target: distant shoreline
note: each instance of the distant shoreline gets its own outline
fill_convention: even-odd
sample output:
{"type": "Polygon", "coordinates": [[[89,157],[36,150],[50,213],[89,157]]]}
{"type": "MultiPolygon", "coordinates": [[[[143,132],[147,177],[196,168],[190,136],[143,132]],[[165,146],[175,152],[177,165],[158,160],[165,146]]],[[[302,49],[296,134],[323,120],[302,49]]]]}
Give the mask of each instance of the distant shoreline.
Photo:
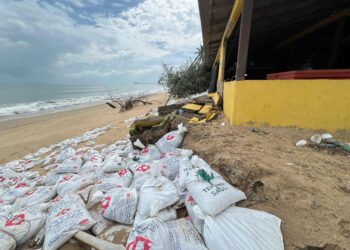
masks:
{"type": "MultiPolygon", "coordinates": [[[[104,100],[101,96],[101,100],[97,101],[93,101],[84,103],[68,105],[60,107],[55,107],[50,109],[50,108],[42,110],[30,112],[25,112],[25,113],[3,116],[0,115],[0,123],[7,121],[9,121],[28,118],[58,113],[64,112],[72,110],[77,110],[96,106],[101,105],[105,103],[110,100],[108,97],[104,97],[104,100]]],[[[166,93],[166,91],[160,90],[156,90],[149,93],[142,94],[141,92],[139,93],[130,93],[129,96],[126,92],[120,99],[127,98],[131,96],[149,96],[160,93],[166,93]]],[[[49,100],[44,102],[48,104],[56,103],[52,101],[54,100],[49,100]]]]}

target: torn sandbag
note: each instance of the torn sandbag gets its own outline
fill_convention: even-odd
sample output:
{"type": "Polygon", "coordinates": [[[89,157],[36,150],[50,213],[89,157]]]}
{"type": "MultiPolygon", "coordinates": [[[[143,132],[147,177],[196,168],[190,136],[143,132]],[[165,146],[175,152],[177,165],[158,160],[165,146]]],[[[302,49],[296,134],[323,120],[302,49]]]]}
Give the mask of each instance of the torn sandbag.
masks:
{"type": "Polygon", "coordinates": [[[137,208],[138,200],[138,195],[136,189],[132,189],[122,187],[116,188],[107,192],[101,202],[102,210],[102,214],[105,218],[124,224],[132,224],[134,220],[134,216],[137,208]]]}
{"type": "Polygon", "coordinates": [[[55,199],[52,203],[49,209],[47,216],[45,238],[43,248],[45,250],[56,250],[61,246],[67,241],[73,237],[76,232],[89,230],[95,223],[86,209],[83,202],[79,196],[75,194],[70,194],[72,195],[61,196],[55,199]]]}

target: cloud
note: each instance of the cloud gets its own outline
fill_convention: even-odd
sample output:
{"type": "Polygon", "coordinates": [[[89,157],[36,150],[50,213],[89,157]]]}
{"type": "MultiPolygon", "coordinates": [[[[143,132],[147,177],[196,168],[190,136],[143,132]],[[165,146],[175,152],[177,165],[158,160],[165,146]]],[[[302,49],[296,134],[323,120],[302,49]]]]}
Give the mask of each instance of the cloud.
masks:
{"type": "Polygon", "coordinates": [[[197,1],[191,0],[171,0],[167,1],[147,0],[141,2],[132,7],[113,15],[106,11],[110,9],[110,2],[101,0],[75,0],[53,1],[27,0],[23,1],[0,1],[0,45],[0,75],[9,82],[31,82],[35,81],[60,82],[92,82],[105,82],[156,81],[160,73],[162,62],[176,64],[181,64],[194,55],[195,49],[201,42],[201,36],[197,1]],[[97,6],[92,9],[86,9],[88,6],[97,6]]]}

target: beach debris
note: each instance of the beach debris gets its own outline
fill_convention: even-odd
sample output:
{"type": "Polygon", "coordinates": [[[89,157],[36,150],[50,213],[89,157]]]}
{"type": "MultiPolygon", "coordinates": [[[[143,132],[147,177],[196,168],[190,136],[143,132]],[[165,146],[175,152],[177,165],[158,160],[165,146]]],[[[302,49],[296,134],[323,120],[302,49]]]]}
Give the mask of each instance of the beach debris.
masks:
{"type": "Polygon", "coordinates": [[[75,238],[94,248],[98,250],[125,250],[125,247],[122,245],[118,244],[114,244],[110,242],[97,238],[87,233],[82,231],[78,231],[78,232],[74,234],[74,238],[75,238]]]}
{"type": "Polygon", "coordinates": [[[131,109],[136,105],[142,103],[140,104],[147,105],[151,104],[153,103],[144,99],[148,96],[139,96],[135,97],[131,96],[126,98],[118,98],[120,99],[114,98],[110,95],[110,97],[111,101],[110,102],[106,102],[107,105],[113,108],[116,108],[116,106],[111,103],[112,102],[116,103],[120,108],[119,112],[124,112],[131,109]]]}
{"type": "Polygon", "coordinates": [[[297,147],[302,147],[306,145],[307,145],[307,141],[304,139],[303,139],[299,141],[295,144],[297,147]]]}
{"type": "Polygon", "coordinates": [[[310,139],[311,142],[315,144],[320,144],[322,140],[322,139],[321,135],[317,134],[313,135],[310,139]]]}

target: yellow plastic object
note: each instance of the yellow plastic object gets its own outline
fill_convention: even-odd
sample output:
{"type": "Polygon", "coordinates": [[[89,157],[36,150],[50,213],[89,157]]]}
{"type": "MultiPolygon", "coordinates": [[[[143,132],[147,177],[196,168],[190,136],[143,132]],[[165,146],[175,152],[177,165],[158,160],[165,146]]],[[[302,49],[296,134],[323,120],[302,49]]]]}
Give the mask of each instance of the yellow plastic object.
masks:
{"type": "Polygon", "coordinates": [[[219,97],[220,98],[218,94],[219,93],[212,93],[210,97],[212,98],[216,106],[217,104],[218,106],[219,101],[219,97]]]}
{"type": "Polygon", "coordinates": [[[212,97],[217,93],[213,92],[215,93],[208,93],[208,97],[212,97]]]}
{"type": "Polygon", "coordinates": [[[188,123],[195,124],[201,124],[206,122],[206,120],[205,119],[199,120],[199,118],[197,117],[192,117],[189,121],[188,123]]]}
{"type": "Polygon", "coordinates": [[[213,111],[211,111],[207,113],[206,116],[205,120],[208,121],[209,121],[215,118],[217,114],[217,112],[213,111]]]}
{"type": "Polygon", "coordinates": [[[202,105],[193,104],[191,103],[192,104],[187,104],[183,106],[182,105],[182,109],[184,109],[194,111],[199,111],[202,107],[202,105]]]}
{"type": "Polygon", "coordinates": [[[199,114],[207,114],[211,109],[212,111],[213,106],[209,104],[206,104],[206,106],[205,104],[199,112],[199,114]]]}

